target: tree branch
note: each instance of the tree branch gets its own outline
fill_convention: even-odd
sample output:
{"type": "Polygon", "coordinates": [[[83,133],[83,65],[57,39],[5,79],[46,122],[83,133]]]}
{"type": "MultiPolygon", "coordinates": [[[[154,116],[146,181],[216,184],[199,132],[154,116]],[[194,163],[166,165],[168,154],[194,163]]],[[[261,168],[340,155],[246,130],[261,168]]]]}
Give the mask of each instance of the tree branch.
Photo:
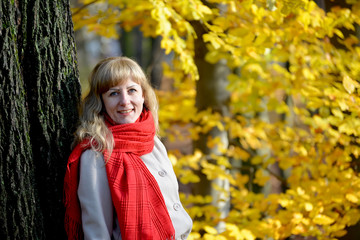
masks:
{"type": "Polygon", "coordinates": [[[72,14],[73,16],[81,12],[82,10],[95,3],[99,1],[97,0],[95,0],[93,1],[83,5],[79,8],[78,7],[77,11],[72,14]]]}

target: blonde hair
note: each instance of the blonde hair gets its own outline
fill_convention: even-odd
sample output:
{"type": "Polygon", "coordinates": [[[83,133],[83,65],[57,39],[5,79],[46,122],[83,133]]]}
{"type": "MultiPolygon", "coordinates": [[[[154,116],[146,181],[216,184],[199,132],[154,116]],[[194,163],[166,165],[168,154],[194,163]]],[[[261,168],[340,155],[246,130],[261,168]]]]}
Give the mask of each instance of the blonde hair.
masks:
{"type": "Polygon", "coordinates": [[[102,152],[106,149],[111,153],[113,149],[114,140],[112,134],[105,124],[102,112],[105,110],[101,95],[106,92],[112,87],[125,82],[129,79],[139,84],[142,89],[144,97],[144,106],[152,113],[154,120],[156,132],[158,132],[158,104],[156,95],[148,80],[140,66],[132,59],[125,57],[111,57],[102,60],[95,66],[90,75],[89,80],[90,88],[89,92],[82,102],[80,113],[80,125],[75,134],[75,139],[74,143],[77,144],[86,138],[90,139],[92,149],[96,151],[102,152]]]}

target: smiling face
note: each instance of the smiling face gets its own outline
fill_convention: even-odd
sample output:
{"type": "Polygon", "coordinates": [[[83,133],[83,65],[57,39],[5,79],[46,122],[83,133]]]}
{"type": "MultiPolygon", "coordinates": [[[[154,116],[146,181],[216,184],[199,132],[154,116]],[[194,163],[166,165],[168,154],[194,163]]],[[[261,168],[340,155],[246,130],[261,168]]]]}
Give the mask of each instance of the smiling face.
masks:
{"type": "Polygon", "coordinates": [[[119,124],[134,123],[139,117],[143,109],[144,99],[142,88],[139,84],[135,82],[130,79],[115,86],[111,87],[108,91],[103,93],[102,96],[103,102],[107,113],[115,123],[119,124]]]}

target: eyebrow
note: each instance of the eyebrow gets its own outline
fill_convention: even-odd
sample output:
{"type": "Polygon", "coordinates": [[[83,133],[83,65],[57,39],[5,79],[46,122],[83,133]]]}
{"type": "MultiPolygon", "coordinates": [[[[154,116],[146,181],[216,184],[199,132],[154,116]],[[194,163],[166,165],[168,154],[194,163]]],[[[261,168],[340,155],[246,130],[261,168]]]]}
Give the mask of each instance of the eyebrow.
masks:
{"type": "Polygon", "coordinates": [[[126,88],[140,87],[142,87],[140,85],[136,84],[132,85],[131,85],[126,88]]]}
{"type": "MultiPolygon", "coordinates": [[[[137,84],[135,85],[136,84],[132,85],[126,87],[127,89],[135,87],[141,87],[141,86],[137,84]]],[[[119,91],[121,89],[115,88],[110,88],[109,90],[119,91]]]]}

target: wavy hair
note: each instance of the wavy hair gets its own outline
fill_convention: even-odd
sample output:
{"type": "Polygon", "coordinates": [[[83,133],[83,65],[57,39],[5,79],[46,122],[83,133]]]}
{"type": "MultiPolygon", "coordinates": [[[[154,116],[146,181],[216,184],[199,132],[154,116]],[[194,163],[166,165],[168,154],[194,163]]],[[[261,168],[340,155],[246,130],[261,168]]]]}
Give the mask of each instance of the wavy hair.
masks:
{"type": "Polygon", "coordinates": [[[156,132],[158,132],[158,104],[156,95],[141,67],[132,59],[125,57],[111,57],[102,60],[95,66],[91,73],[89,78],[90,90],[82,102],[80,113],[80,124],[75,133],[75,139],[74,144],[77,144],[86,138],[89,138],[93,150],[102,152],[106,149],[111,153],[113,149],[114,142],[112,134],[105,124],[102,112],[105,110],[101,95],[106,92],[112,87],[126,82],[129,78],[130,79],[138,84],[142,87],[144,98],[144,107],[150,110],[153,116],[155,125],[156,132]]]}

